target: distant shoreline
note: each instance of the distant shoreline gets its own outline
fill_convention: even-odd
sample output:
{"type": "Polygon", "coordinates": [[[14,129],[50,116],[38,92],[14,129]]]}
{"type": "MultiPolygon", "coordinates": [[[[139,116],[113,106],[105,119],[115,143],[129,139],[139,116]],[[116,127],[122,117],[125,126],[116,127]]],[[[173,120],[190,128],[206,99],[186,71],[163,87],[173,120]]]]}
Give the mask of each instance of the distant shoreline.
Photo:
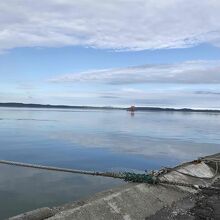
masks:
{"type": "Polygon", "coordinates": [[[77,106],[61,105],[57,105],[43,104],[23,103],[15,103],[11,102],[9,103],[0,103],[0,107],[6,107],[23,108],[41,108],[58,109],[110,109],[108,110],[113,109],[119,110],[118,109],[122,110],[126,110],[127,108],[114,107],[106,106],[101,107],[89,106],[77,106]]]}
{"type": "MultiPolygon", "coordinates": [[[[95,109],[114,110],[128,110],[131,108],[127,107],[115,107],[105,106],[101,107],[89,106],[79,106],[59,105],[55,105],[43,104],[39,104],[27,103],[29,104],[23,103],[17,103],[11,102],[9,103],[0,103],[0,107],[4,107],[23,108],[36,108],[63,109],[95,109]]],[[[178,109],[176,108],[172,108],[152,107],[135,107],[135,111],[156,111],[177,112],[195,112],[214,113],[220,113],[220,110],[210,109],[201,109],[181,108],[178,109]]]]}

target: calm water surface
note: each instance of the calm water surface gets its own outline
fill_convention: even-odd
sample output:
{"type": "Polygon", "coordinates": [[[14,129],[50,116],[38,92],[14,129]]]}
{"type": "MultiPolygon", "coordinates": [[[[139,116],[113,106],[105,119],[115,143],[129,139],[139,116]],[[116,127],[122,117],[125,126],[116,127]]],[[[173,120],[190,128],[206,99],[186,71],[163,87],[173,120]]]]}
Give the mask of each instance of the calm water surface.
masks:
{"type": "MultiPolygon", "coordinates": [[[[129,112],[114,110],[110,111],[104,110],[68,110],[42,109],[0,108],[0,159],[71,168],[102,171],[141,171],[159,168],[163,166],[173,166],[181,162],[194,159],[200,156],[220,152],[220,114],[165,112],[136,112],[133,117],[129,112]]],[[[6,165],[0,165],[0,219],[43,206],[55,206],[86,197],[100,191],[123,184],[121,181],[108,178],[82,176],[57,172],[42,171],[28,168],[11,167],[6,165]]]]}

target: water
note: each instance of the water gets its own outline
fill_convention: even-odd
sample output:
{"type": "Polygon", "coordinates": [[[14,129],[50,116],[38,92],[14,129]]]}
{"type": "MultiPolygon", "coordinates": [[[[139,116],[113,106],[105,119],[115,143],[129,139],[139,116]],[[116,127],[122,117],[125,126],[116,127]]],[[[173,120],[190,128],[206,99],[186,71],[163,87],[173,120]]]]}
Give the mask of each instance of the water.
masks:
{"type": "MultiPolygon", "coordinates": [[[[141,171],[159,168],[163,166],[173,166],[181,162],[194,159],[200,156],[220,152],[220,114],[168,112],[136,112],[133,117],[129,112],[116,110],[72,110],[0,108],[0,159],[71,168],[102,171],[141,171]]],[[[83,176],[63,173],[0,165],[0,219],[43,206],[55,206],[87,197],[93,193],[124,184],[122,181],[108,178],[83,176]]]]}

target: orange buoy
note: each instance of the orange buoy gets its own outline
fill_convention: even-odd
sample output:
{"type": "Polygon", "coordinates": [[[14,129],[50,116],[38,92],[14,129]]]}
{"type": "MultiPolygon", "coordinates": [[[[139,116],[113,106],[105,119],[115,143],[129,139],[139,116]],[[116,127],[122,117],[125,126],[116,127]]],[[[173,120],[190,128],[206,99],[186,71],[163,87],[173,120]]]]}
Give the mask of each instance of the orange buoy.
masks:
{"type": "Polygon", "coordinates": [[[134,112],[135,110],[135,106],[134,105],[129,108],[128,107],[128,111],[134,112]]]}

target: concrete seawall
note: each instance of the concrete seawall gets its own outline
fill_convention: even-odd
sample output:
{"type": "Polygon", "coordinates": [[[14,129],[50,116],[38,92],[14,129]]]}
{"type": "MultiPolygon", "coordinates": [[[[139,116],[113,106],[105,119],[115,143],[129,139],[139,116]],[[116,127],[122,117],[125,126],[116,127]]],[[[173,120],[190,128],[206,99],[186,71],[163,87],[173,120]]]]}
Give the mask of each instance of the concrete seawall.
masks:
{"type": "MultiPolygon", "coordinates": [[[[26,219],[35,220],[41,220],[45,219],[54,220],[66,220],[70,219],[79,220],[96,219],[94,220],[109,219],[121,220],[146,219],[154,215],[165,207],[170,207],[175,203],[185,198],[191,197],[200,190],[189,187],[168,185],[164,184],[151,185],[143,183],[141,184],[129,183],[121,187],[96,194],[92,197],[82,201],[67,204],[60,207],[39,209],[34,211],[10,218],[10,220],[22,220],[26,219]]],[[[205,186],[207,187],[212,185],[214,180],[219,177],[219,173],[216,172],[216,167],[214,166],[218,163],[213,163],[201,161],[195,161],[195,162],[183,164],[165,174],[160,175],[160,179],[163,180],[172,181],[196,185],[205,186]],[[210,178],[214,176],[216,178],[210,178]]],[[[220,155],[213,155],[212,157],[220,159],[220,155]]]]}

